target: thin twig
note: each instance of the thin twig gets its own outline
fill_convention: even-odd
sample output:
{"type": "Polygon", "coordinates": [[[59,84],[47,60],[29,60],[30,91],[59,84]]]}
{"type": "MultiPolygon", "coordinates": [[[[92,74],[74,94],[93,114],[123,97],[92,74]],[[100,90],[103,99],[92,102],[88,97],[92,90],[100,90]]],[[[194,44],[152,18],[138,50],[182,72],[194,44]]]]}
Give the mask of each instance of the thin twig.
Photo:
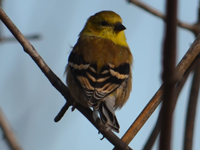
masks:
{"type": "Polygon", "coordinates": [[[198,61],[198,63],[194,72],[193,80],[191,89],[188,107],[186,121],[185,131],[184,144],[184,150],[192,150],[193,138],[194,127],[196,111],[198,97],[200,82],[200,61],[198,61]]]}
{"type": "MultiPolygon", "coordinates": [[[[54,87],[64,96],[66,100],[72,104],[73,103],[73,99],[71,97],[68,89],[65,85],[51,70],[34,48],[29,42],[22,34],[13,23],[1,8],[0,9],[0,18],[2,21],[10,31],[15,37],[22,46],[25,52],[30,55],[30,56],[35,62],[41,70],[49,80],[54,87]]],[[[85,115],[85,116],[103,135],[105,137],[114,145],[123,150],[131,150],[131,148],[126,145],[122,140],[118,138],[115,134],[110,131],[105,131],[103,127],[102,123],[98,122],[94,122],[91,109],[83,107],[84,106],[78,105],[76,107],[81,113],[85,115]]]]}
{"type": "MultiPolygon", "coordinates": [[[[142,127],[157,107],[160,104],[163,91],[163,85],[162,85],[155,94],[143,110],[126,132],[122,138],[123,141],[127,144],[129,144],[131,141],[142,127]]],[[[176,75],[177,81],[180,81],[183,75],[187,69],[189,67],[196,57],[200,52],[200,34],[199,34],[196,39],[191,46],[187,52],[184,56],[179,63],[176,68],[176,75]]]]}
{"type": "Polygon", "coordinates": [[[12,150],[22,150],[21,146],[20,145],[17,140],[17,139],[14,134],[12,130],[12,128],[7,120],[4,115],[2,110],[1,109],[0,107],[0,126],[2,129],[5,139],[9,146],[12,150]]]}
{"type": "Polygon", "coordinates": [[[54,119],[55,122],[61,121],[60,120],[64,115],[66,111],[67,111],[69,107],[73,105],[72,101],[70,101],[68,100],[63,107],[62,107],[60,111],[54,119]]]}
{"type": "MultiPolygon", "coordinates": [[[[126,0],[129,2],[137,6],[151,14],[165,21],[166,21],[166,16],[160,12],[151,7],[146,4],[145,5],[142,1],[136,0],[126,0]]],[[[196,29],[195,25],[191,25],[180,21],[178,19],[177,21],[177,25],[182,28],[186,29],[190,31],[192,31],[196,30],[196,29]]]]}
{"type": "MultiPolygon", "coordinates": [[[[0,36],[0,42],[10,42],[17,41],[16,38],[12,37],[4,37],[0,36]]],[[[28,40],[32,40],[39,39],[41,38],[41,35],[37,34],[33,34],[31,35],[27,35],[24,37],[28,40]]]]}

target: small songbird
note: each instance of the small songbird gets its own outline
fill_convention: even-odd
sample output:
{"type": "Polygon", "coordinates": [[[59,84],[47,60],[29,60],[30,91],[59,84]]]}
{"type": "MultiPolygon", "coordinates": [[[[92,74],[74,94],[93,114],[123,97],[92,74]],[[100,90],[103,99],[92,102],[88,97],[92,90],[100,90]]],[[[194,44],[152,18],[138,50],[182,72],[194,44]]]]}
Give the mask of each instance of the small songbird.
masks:
{"type": "Polygon", "coordinates": [[[83,106],[93,108],[93,117],[95,120],[99,116],[102,122],[107,130],[112,130],[119,133],[119,124],[115,115],[115,110],[122,107],[126,102],[129,97],[132,86],[132,75],[131,70],[133,58],[125,37],[124,30],[127,28],[122,24],[122,20],[119,15],[112,11],[101,11],[90,17],[87,21],[83,29],[79,34],[79,38],[72,51],[68,59],[68,63],[65,71],[67,75],[66,81],[71,95],[74,98],[75,102],[83,106]]]}

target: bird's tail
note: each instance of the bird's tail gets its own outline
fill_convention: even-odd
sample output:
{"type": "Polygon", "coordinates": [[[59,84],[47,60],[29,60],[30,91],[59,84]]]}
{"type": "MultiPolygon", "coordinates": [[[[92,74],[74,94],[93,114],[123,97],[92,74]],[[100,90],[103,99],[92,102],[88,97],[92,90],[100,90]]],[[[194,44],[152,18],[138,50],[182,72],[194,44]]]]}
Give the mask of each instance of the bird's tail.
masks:
{"type": "Polygon", "coordinates": [[[115,105],[112,105],[112,100],[111,102],[108,98],[107,100],[100,102],[99,109],[100,118],[103,124],[105,125],[106,129],[110,129],[118,133],[119,133],[119,129],[120,127],[116,117],[115,114],[113,107],[115,105]]]}

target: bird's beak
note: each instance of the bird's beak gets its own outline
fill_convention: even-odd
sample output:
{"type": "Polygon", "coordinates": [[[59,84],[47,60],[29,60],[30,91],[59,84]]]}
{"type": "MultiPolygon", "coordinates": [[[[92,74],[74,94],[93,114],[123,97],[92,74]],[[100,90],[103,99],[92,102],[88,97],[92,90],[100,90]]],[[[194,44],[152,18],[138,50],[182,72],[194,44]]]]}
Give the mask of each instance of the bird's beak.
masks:
{"type": "Polygon", "coordinates": [[[114,29],[114,31],[121,31],[126,29],[126,27],[124,25],[120,23],[116,23],[114,29]]]}

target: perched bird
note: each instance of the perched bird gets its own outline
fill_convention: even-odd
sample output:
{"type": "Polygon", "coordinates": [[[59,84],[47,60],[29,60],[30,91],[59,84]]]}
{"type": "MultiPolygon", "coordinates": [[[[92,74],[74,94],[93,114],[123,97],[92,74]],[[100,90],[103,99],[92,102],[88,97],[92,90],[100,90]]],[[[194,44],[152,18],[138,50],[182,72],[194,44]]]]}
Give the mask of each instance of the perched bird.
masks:
{"type": "Polygon", "coordinates": [[[79,38],[72,51],[68,59],[68,63],[65,71],[67,75],[66,81],[70,92],[72,97],[74,98],[75,102],[87,107],[93,108],[93,116],[95,120],[99,116],[102,122],[107,130],[112,130],[119,133],[119,124],[115,115],[115,110],[122,107],[126,102],[129,97],[132,86],[132,77],[131,68],[133,59],[132,55],[125,38],[124,30],[126,29],[122,24],[122,20],[119,15],[112,11],[101,11],[90,17],[87,21],[83,29],[79,34],[79,38]]]}

